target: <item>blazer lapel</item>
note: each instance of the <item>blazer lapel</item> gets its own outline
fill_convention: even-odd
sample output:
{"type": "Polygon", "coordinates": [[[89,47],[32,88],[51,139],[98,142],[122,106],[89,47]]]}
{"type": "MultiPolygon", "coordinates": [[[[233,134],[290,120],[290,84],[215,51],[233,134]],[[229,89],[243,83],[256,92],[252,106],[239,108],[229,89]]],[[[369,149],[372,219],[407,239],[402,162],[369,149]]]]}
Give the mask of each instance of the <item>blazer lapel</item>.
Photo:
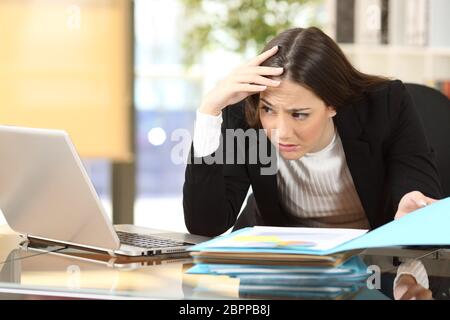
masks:
{"type": "Polygon", "coordinates": [[[375,185],[380,181],[378,176],[381,174],[378,169],[374,167],[374,163],[371,151],[370,140],[362,128],[361,123],[364,123],[367,109],[362,105],[355,103],[338,109],[336,116],[334,118],[334,122],[342,142],[348,167],[358,194],[369,221],[372,226],[375,224],[377,214],[380,207],[380,198],[376,191],[375,185]]]}
{"type": "Polygon", "coordinates": [[[259,152],[258,153],[258,160],[256,164],[249,164],[248,168],[254,195],[264,220],[264,224],[268,226],[284,226],[287,222],[285,214],[280,205],[277,182],[277,170],[278,166],[277,157],[273,156],[276,151],[266,135],[262,140],[258,135],[258,144],[260,148],[262,143],[266,143],[266,147],[271,163],[262,163],[259,152]]]}

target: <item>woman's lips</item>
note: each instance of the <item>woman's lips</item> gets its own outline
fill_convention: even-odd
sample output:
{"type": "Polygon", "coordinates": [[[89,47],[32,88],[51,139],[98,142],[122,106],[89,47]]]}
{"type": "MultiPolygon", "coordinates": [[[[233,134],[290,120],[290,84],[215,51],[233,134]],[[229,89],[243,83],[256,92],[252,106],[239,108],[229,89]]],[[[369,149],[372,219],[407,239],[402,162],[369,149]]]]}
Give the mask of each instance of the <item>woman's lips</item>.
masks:
{"type": "Polygon", "coordinates": [[[279,143],[279,150],[285,152],[293,152],[298,150],[299,148],[299,146],[297,145],[287,144],[283,144],[279,143]]]}

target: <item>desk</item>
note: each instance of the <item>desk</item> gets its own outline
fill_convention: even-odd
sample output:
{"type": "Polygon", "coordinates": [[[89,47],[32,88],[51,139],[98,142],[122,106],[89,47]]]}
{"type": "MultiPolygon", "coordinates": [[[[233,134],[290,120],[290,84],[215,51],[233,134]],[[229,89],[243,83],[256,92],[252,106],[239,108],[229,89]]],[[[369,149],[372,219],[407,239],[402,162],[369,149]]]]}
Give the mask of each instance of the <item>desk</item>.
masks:
{"type": "MultiPolygon", "coordinates": [[[[88,257],[72,257],[68,255],[74,252],[67,249],[46,248],[54,252],[38,252],[19,245],[23,240],[6,226],[0,226],[0,298],[31,299],[55,297],[109,299],[240,299],[245,298],[239,287],[239,280],[223,276],[191,275],[185,273],[192,265],[192,260],[188,257],[165,260],[149,260],[124,264],[111,260],[93,260],[88,257]]],[[[381,272],[381,290],[364,290],[350,297],[354,299],[389,299],[392,295],[392,286],[397,267],[396,260],[425,256],[420,259],[428,273],[431,290],[435,299],[450,299],[450,253],[442,249],[438,251],[433,249],[415,250],[397,248],[365,250],[360,256],[367,265],[379,265],[381,272]]],[[[266,294],[262,298],[272,298],[266,294]]]]}

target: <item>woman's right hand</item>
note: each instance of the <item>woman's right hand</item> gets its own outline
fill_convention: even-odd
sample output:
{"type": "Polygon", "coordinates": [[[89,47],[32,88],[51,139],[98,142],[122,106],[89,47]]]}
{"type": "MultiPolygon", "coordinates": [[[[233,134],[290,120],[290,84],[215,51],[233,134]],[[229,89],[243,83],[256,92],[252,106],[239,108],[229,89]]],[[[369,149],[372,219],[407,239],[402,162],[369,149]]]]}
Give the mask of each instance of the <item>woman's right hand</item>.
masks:
{"type": "Polygon", "coordinates": [[[279,46],[275,46],[256,57],[246,64],[233,70],[230,74],[219,82],[203,99],[199,111],[203,113],[218,116],[225,107],[239,102],[251,95],[265,91],[269,87],[277,87],[281,82],[270,79],[264,76],[280,76],[283,72],[283,68],[267,67],[259,66],[267,59],[277,53],[279,46]]]}

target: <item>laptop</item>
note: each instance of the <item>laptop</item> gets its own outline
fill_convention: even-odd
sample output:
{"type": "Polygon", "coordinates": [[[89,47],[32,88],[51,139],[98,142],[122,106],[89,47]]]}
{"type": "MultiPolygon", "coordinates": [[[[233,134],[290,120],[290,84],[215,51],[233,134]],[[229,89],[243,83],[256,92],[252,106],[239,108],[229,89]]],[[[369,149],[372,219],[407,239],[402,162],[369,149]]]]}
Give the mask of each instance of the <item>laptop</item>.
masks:
{"type": "Polygon", "coordinates": [[[61,130],[41,129],[7,126],[0,126],[0,207],[9,226],[16,232],[30,241],[45,241],[83,249],[100,251],[114,256],[119,255],[136,257],[175,254],[186,252],[186,248],[209,239],[206,237],[146,228],[129,225],[113,225],[107,215],[67,132],[61,130]]]}

